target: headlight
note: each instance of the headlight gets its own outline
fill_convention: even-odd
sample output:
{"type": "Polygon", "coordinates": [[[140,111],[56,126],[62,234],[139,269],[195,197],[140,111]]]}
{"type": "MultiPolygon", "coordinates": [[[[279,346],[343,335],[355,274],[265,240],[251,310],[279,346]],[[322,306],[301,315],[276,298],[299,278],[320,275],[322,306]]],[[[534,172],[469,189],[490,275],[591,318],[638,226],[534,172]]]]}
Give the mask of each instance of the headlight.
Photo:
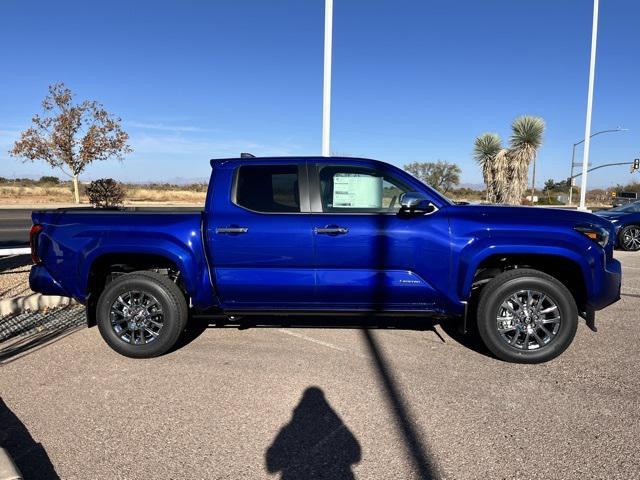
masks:
{"type": "Polygon", "coordinates": [[[607,245],[609,238],[609,231],[605,228],[597,226],[577,226],[573,228],[580,232],[603,247],[607,245]]]}

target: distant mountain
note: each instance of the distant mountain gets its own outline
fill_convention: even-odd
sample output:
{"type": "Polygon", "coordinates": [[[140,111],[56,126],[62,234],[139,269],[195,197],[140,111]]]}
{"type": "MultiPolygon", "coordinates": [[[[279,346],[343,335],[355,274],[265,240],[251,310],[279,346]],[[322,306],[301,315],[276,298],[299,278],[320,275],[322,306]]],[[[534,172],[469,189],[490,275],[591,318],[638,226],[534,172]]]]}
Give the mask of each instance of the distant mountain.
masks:
{"type": "Polygon", "coordinates": [[[208,183],[209,181],[209,177],[193,177],[189,178],[181,177],[173,177],[163,182],[168,183],[179,185],[197,184],[208,183]]]}

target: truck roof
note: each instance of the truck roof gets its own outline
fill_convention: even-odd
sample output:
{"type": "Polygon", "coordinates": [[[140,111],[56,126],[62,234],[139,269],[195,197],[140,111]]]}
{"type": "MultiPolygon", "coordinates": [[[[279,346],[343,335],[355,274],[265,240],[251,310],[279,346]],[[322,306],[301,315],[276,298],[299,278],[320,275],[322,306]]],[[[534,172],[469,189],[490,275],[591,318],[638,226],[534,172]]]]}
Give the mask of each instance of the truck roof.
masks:
{"type": "Polygon", "coordinates": [[[351,161],[380,162],[379,160],[361,157],[331,156],[332,157],[314,156],[268,156],[262,157],[254,156],[252,157],[241,157],[219,158],[211,159],[210,163],[213,167],[216,163],[221,162],[238,161],[250,163],[254,161],[258,161],[262,162],[271,160],[278,161],[288,160],[293,161],[308,161],[310,160],[317,163],[332,163],[338,161],[351,161]]]}

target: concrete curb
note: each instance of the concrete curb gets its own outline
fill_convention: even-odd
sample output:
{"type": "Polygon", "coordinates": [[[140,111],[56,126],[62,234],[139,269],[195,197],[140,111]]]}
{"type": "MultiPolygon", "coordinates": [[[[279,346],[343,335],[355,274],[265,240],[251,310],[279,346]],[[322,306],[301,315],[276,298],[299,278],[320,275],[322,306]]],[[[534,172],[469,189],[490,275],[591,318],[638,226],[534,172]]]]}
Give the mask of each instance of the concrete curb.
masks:
{"type": "Polygon", "coordinates": [[[53,296],[47,296],[37,293],[29,295],[14,297],[0,300],[0,317],[29,311],[33,312],[47,308],[60,307],[78,304],[75,300],[69,297],[53,296]]]}
{"type": "Polygon", "coordinates": [[[7,452],[2,448],[0,448],[0,480],[22,480],[23,478],[20,472],[7,452]]]}

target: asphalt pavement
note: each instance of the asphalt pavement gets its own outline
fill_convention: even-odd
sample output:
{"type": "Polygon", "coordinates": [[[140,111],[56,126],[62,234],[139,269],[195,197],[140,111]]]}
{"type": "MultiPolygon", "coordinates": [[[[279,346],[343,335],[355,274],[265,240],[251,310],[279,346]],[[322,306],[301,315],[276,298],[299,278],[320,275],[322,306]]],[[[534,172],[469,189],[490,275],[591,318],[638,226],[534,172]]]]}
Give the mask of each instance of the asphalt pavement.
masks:
{"type": "Polygon", "coordinates": [[[319,317],[306,322],[271,319],[268,327],[195,323],[181,347],[158,359],[134,360],[119,356],[103,343],[96,328],[81,328],[73,319],[83,315],[81,307],[46,313],[48,318],[56,319],[59,330],[24,325],[28,316],[9,327],[21,329],[17,341],[0,343],[0,446],[17,438],[11,452],[20,467],[29,471],[30,478],[111,479],[197,478],[208,479],[298,478],[365,479],[477,479],[512,478],[565,479],[640,478],[640,328],[640,253],[616,252],[625,267],[621,301],[597,314],[598,333],[593,333],[582,322],[573,345],[560,357],[543,365],[514,365],[495,360],[475,342],[457,337],[451,327],[407,320],[379,320],[348,326],[339,319],[319,317]]]}
{"type": "Polygon", "coordinates": [[[31,226],[31,210],[23,209],[0,209],[0,248],[7,248],[17,246],[24,246],[28,245],[29,239],[29,230],[31,226]]]}

